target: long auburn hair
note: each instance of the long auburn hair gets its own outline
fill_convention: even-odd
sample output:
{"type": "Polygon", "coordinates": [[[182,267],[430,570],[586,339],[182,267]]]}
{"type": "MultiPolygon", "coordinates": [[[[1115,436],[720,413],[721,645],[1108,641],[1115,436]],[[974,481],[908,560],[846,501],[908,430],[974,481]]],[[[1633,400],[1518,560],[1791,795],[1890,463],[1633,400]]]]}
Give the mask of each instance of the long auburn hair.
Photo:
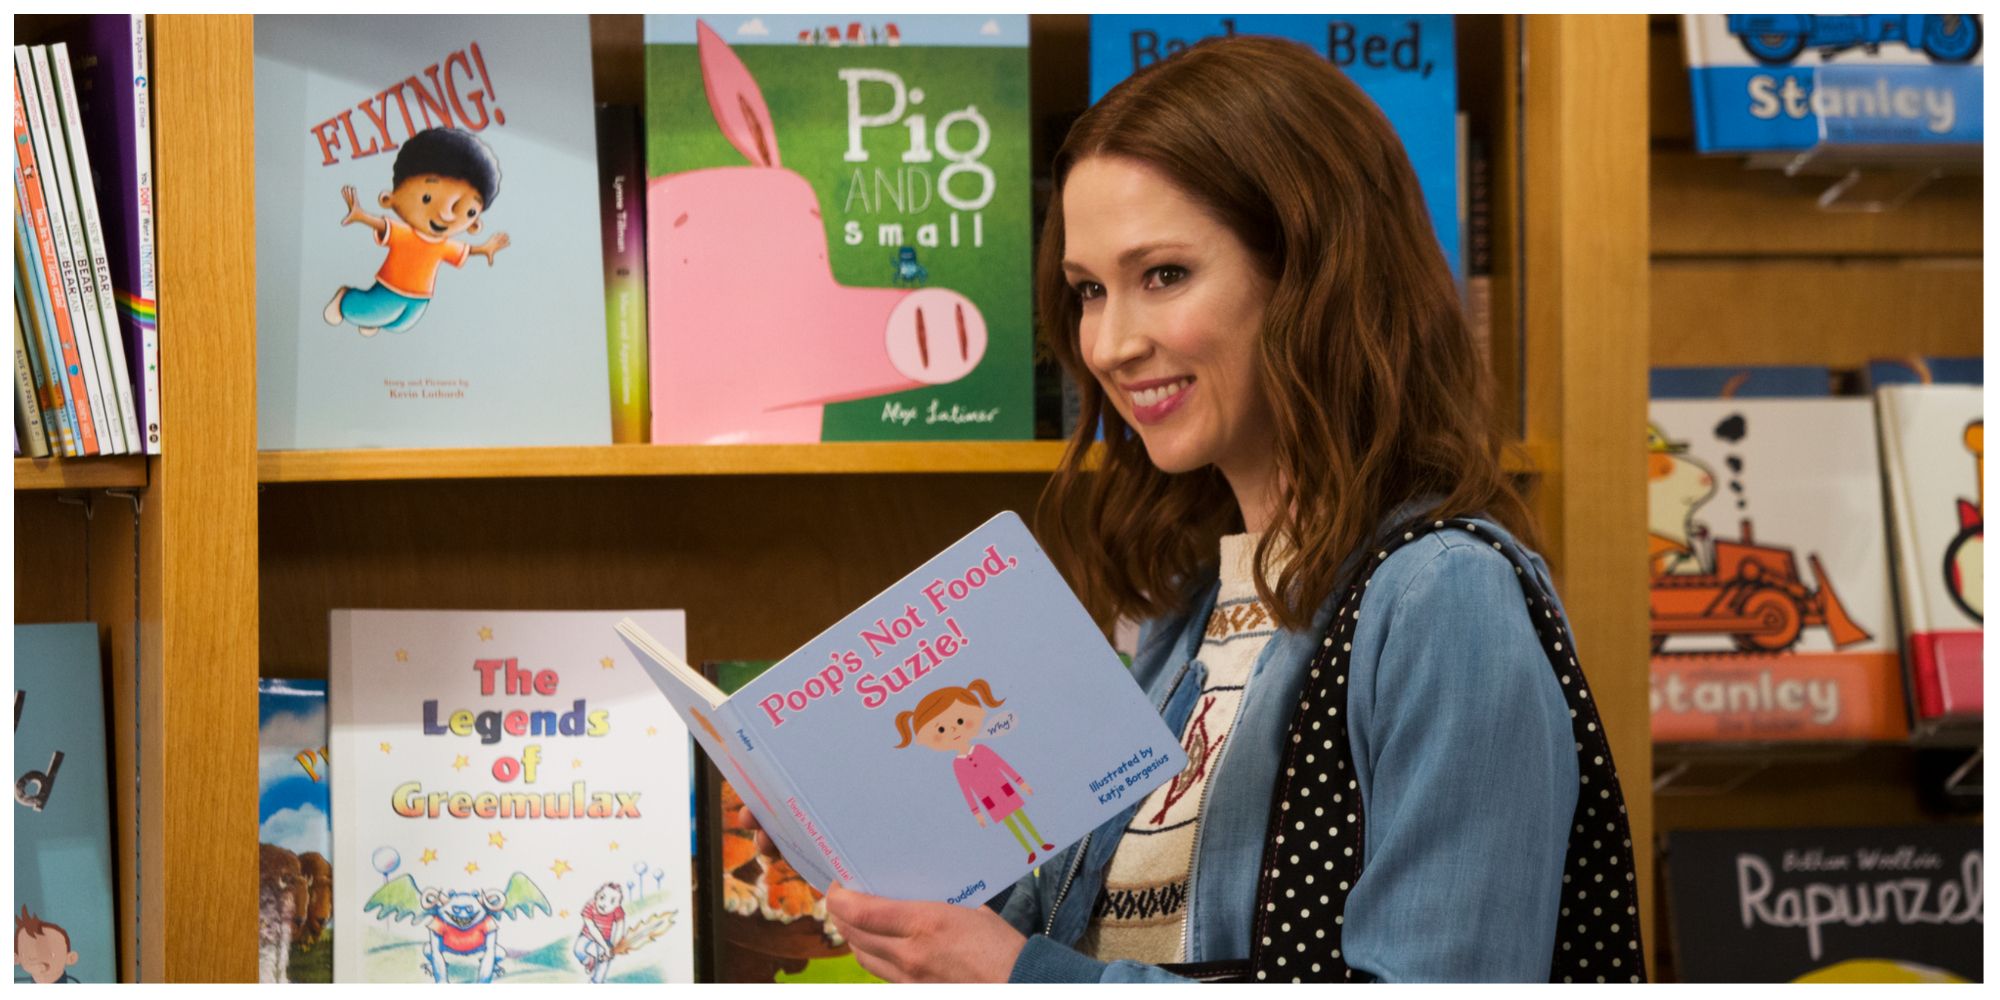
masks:
{"type": "Polygon", "coordinates": [[[987,707],[997,707],[1004,704],[1004,699],[996,699],[987,681],[983,679],[975,679],[963,687],[953,686],[941,688],[933,691],[920,700],[914,709],[900,712],[894,720],[902,740],[896,746],[900,748],[910,745],[916,730],[921,728],[954,704],[961,702],[977,705],[982,703],[987,707]]]}
{"type": "Polygon", "coordinates": [[[1079,118],[1054,158],[1052,191],[1035,268],[1038,323],[1044,344],[1080,387],[1082,416],[1037,511],[1041,539],[1085,602],[1099,617],[1148,617],[1187,609],[1219,559],[1219,537],[1244,529],[1230,486],[1213,466],[1176,475],[1159,471],[1084,362],[1079,347],[1080,302],[1064,276],[1063,188],[1070,170],[1093,155],[1130,158],[1161,172],[1232,231],[1275,285],[1257,342],[1257,377],[1276,414],[1277,505],[1254,558],[1257,591],[1282,626],[1303,629],[1334,588],[1346,557],[1370,541],[1377,522],[1406,500],[1436,496],[1429,516],[1484,514],[1533,545],[1532,517],[1501,464],[1507,441],[1493,416],[1491,379],[1477,352],[1412,166],[1385,116],[1343,73],[1302,45],[1268,37],[1209,39],[1125,79],[1079,118]],[[1104,429],[1103,459],[1094,474],[1084,468],[1100,419],[1104,429]],[[1266,579],[1273,553],[1294,550],[1275,580],[1266,579]]]}

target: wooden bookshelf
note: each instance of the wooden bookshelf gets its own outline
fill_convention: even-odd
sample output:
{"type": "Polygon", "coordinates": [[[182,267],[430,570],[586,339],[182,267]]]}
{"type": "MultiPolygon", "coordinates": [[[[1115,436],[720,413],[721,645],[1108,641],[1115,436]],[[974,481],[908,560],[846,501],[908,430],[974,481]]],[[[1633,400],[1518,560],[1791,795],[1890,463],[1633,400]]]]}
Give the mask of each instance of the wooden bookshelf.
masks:
{"type": "Polygon", "coordinates": [[[148,480],[148,466],[146,456],[115,456],[104,458],[91,458],[67,460],[59,458],[18,458],[14,460],[14,488],[16,492],[52,490],[120,488],[133,489],[145,487],[148,480]]]}
{"type": "MultiPolygon", "coordinates": [[[[139,489],[135,504],[98,492],[94,520],[70,503],[84,466],[16,464],[17,588],[40,595],[16,620],[56,621],[88,614],[109,622],[119,769],[121,928],[127,978],[145,981],[253,981],[256,973],[256,677],[325,675],[327,611],[341,607],[686,607],[691,655],[712,658],[780,655],[999,509],[1030,510],[1064,446],[1058,442],[729,447],[627,447],[257,453],[251,16],[158,16],[152,19],[166,453],[104,485],[139,489]]],[[[1496,368],[1510,421],[1527,435],[1513,471],[1526,475],[1628,789],[1636,847],[1651,842],[1645,633],[1643,593],[1643,375],[1649,354],[1645,198],[1647,83],[1630,79],[1650,43],[1644,18],[1482,16],[1460,19],[1462,49],[1489,49],[1473,91],[1496,118],[1496,368]]],[[[1033,90],[1041,129],[1059,136],[1064,113],[1084,106],[1083,77],[1055,54],[1082,51],[1088,22],[1076,15],[1036,16],[1033,90]]],[[[593,17],[600,100],[635,102],[644,83],[634,16],[593,17]]],[[[17,17],[17,35],[30,42],[42,21],[17,17]]]]}

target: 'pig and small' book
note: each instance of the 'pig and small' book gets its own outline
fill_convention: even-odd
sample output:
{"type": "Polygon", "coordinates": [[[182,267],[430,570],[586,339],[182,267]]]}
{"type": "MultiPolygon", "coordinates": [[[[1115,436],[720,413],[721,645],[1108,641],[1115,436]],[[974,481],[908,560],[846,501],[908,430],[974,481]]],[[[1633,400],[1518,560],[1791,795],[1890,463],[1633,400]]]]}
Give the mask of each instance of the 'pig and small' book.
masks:
{"type": "Polygon", "coordinates": [[[1175,737],[1017,515],[1007,511],[988,521],[732,694],[726,695],[633,621],[620,622],[618,632],[791,865],[821,892],[831,883],[895,898],[979,905],[1182,771],[1186,760],[1175,737]]]}

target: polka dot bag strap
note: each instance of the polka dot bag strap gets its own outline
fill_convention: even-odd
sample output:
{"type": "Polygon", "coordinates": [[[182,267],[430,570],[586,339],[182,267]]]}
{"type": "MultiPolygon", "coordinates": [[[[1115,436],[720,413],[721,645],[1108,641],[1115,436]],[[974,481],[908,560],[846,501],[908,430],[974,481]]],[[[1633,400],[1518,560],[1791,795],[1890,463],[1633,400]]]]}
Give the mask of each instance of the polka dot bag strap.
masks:
{"type": "Polygon", "coordinates": [[[1361,873],[1366,814],[1354,774],[1347,731],[1346,665],[1359,615],[1360,599],[1374,572],[1397,548],[1437,530],[1459,529],[1488,541],[1512,562],[1541,643],[1569,704],[1581,783],[1564,865],[1562,902],[1551,964],[1551,982],[1640,982],[1645,980],[1629,825],[1608,742],[1556,602],[1522,554],[1471,519],[1452,519],[1408,524],[1376,551],[1344,594],[1321,647],[1313,659],[1289,737],[1267,833],[1249,966],[1254,980],[1282,982],[1356,981],[1367,977],[1346,965],[1342,950],[1345,902],[1361,873]]]}

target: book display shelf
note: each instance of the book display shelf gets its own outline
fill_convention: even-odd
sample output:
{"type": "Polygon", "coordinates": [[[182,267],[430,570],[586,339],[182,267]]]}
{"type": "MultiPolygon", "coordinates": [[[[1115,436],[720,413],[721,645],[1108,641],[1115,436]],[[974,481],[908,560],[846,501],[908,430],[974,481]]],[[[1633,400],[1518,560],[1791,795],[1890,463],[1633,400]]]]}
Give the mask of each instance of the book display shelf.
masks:
{"type": "MultiPolygon", "coordinates": [[[[152,18],[163,388],[163,455],[121,462],[15,462],[16,621],[99,621],[110,660],[122,978],[139,982],[256,979],[257,677],[324,677],[330,610],[338,608],[686,609],[690,659],[776,659],[999,510],[1031,515],[1062,442],[262,452],[257,451],[252,17],[159,15],[152,18]]],[[[1634,72],[1658,38],[1642,17],[1459,17],[1461,102],[1494,136],[1494,372],[1521,446],[1512,468],[1525,479],[1626,781],[1643,907],[1652,899],[1651,744],[1648,731],[1642,438],[1648,361],[1697,346],[1648,344],[1649,329],[1698,330],[1726,347],[1753,324],[1679,315],[1732,293],[1699,282],[1751,281],[1737,271],[1676,265],[1672,246],[1713,241],[1646,198],[1710,168],[1648,152],[1648,77],[1634,72]]],[[[1031,42],[1037,170],[1087,100],[1087,17],[1034,15],[1031,42]]],[[[636,105],[645,87],[639,16],[592,16],[597,99],[636,105]]],[[[16,15],[16,38],[27,43],[60,27],[63,15],[16,15]]],[[[1881,267],[1881,280],[1955,281],[1958,273],[1881,267]]],[[[1829,316],[1847,280],[1827,277],[1829,316]]],[[[1775,266],[1821,274],[1828,265],[1789,261],[1775,266]]]]}
{"type": "MultiPolygon", "coordinates": [[[[1655,15],[1649,20],[1650,364],[1654,366],[1814,365],[1851,372],[1882,356],[1982,356],[1983,254],[1981,177],[1942,169],[1906,199],[1877,211],[1856,211],[1828,202],[1829,178],[1760,167],[1743,156],[1698,155],[1681,17],[1655,15]]],[[[1977,777],[1956,796],[1947,789],[1978,747],[1901,743],[1662,745],[1655,749],[1654,833],[1747,827],[1896,826],[1980,821],[1977,777]]],[[[1652,909],[1654,927],[1666,927],[1665,900],[1652,909]]],[[[1671,977],[1675,958],[1663,947],[1662,961],[1671,977]]]]}

